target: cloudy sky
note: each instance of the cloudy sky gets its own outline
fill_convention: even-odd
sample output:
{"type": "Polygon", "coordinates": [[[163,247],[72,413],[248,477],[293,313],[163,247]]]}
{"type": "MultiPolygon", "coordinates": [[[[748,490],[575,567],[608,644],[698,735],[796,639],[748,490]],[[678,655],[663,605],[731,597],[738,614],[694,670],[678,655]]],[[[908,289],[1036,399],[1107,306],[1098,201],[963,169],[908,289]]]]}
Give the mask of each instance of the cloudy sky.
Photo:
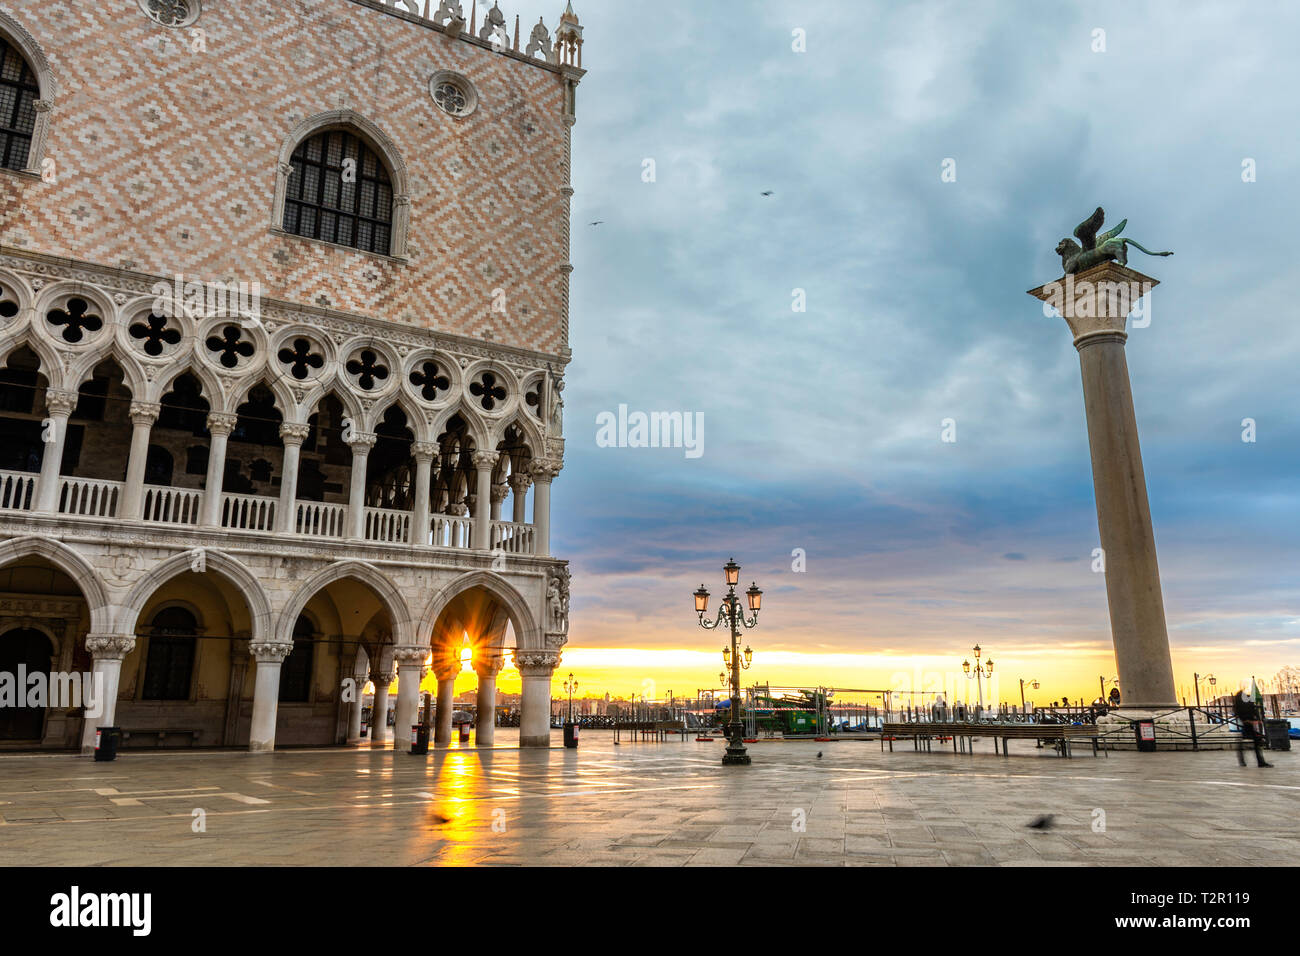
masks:
{"type": "MultiPolygon", "coordinates": [[[[1143,245],[1177,254],[1129,262],[1159,279],[1149,328],[1133,329],[1127,347],[1179,690],[1190,698],[1193,670],[1231,681],[1300,663],[1300,481],[1300,325],[1294,303],[1299,63],[1293,54],[1300,13],[1292,4],[761,2],[581,0],[585,67],[574,139],[572,362],[566,393],[566,469],[555,484],[555,551],[573,561],[573,617],[565,664],[595,689],[693,692],[716,683],[722,639],[697,628],[690,594],[703,580],[716,595],[730,554],[767,593],[749,680],[898,688],[955,675],[977,641],[998,661],[1000,698],[1016,699],[1018,676],[1045,683],[1037,697],[1096,695],[1099,676],[1115,676],[1103,577],[1090,569],[1098,537],[1077,355],[1065,326],[1024,293],[1062,272],[1053,247],[1099,204],[1143,245]],[[598,447],[597,416],[628,410],[703,413],[704,451],[598,447]],[[1257,441],[1242,442],[1244,418],[1256,421],[1257,441]],[[957,441],[941,441],[942,420],[952,418],[957,441]],[[941,181],[944,160],[955,160],[956,182],[941,181]],[[1244,161],[1253,160],[1257,181],[1243,182],[1244,161]]],[[[555,26],[558,3],[520,0],[503,8],[555,26]]]]}

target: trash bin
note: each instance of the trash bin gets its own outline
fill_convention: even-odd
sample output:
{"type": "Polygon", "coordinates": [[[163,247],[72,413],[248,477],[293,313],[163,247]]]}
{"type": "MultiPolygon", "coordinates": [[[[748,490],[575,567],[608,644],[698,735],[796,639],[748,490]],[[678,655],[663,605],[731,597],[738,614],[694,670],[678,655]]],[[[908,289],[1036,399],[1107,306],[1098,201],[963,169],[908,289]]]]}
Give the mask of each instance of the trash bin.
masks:
{"type": "Polygon", "coordinates": [[[563,739],[565,748],[574,749],[578,748],[578,725],[574,722],[569,721],[563,724],[563,739]]]}
{"type": "Polygon", "coordinates": [[[1135,737],[1138,751],[1143,752],[1153,752],[1157,750],[1154,720],[1138,720],[1134,722],[1135,737]]]}
{"type": "Polygon", "coordinates": [[[458,735],[458,741],[461,743],[468,743],[470,740],[470,729],[471,725],[467,722],[463,722],[458,725],[459,734],[458,735]]]}
{"type": "Polygon", "coordinates": [[[1290,740],[1289,736],[1290,726],[1288,721],[1284,719],[1267,719],[1265,723],[1265,733],[1268,750],[1290,751],[1290,740]]]}
{"type": "Polygon", "coordinates": [[[94,756],[94,761],[111,761],[115,760],[121,736],[121,729],[117,727],[104,727],[97,729],[94,756]]]}
{"type": "Polygon", "coordinates": [[[410,753],[417,755],[427,755],[429,746],[429,730],[426,724],[421,723],[412,725],[411,732],[411,742],[410,753]]]}

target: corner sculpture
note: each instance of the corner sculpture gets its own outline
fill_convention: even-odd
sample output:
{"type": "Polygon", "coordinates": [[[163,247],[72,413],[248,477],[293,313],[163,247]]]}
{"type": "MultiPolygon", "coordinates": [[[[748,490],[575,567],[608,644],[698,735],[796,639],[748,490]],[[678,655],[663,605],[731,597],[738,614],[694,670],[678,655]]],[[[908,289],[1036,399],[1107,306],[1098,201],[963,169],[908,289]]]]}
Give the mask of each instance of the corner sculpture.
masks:
{"type": "Polygon", "coordinates": [[[1119,235],[1128,223],[1124,219],[1114,228],[1098,236],[1097,232],[1103,223],[1105,216],[1103,208],[1099,206],[1088,219],[1078,225],[1074,231],[1074,236],[1079,239],[1082,245],[1064,237],[1058,244],[1055,251],[1061,257],[1065,275],[1085,271],[1106,261],[1115,260],[1121,265],[1127,265],[1127,245],[1131,244],[1147,255],[1164,257],[1172,255],[1172,251],[1152,252],[1136,241],[1119,235]]]}

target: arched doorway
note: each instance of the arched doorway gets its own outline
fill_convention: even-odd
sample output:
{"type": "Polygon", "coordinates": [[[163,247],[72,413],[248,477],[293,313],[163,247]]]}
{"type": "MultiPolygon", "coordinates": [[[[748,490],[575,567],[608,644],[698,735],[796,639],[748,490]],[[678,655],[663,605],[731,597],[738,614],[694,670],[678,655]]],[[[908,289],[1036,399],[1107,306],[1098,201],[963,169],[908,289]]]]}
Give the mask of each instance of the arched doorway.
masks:
{"type": "Polygon", "coordinates": [[[520,744],[542,746],[549,732],[549,672],[543,677],[530,667],[527,674],[513,670],[512,650],[540,645],[541,637],[528,606],[520,594],[501,577],[485,572],[473,572],[458,579],[434,597],[423,619],[432,651],[432,665],[438,680],[438,715],[435,742],[450,741],[452,710],[469,702],[462,695],[472,686],[478,745],[494,743],[496,726],[520,726],[520,744]],[[509,693],[497,694],[497,680],[504,670],[509,693]]]}
{"type": "Polygon", "coordinates": [[[13,701],[0,697],[0,740],[38,742],[44,737],[47,707],[27,707],[27,688],[25,678],[20,680],[20,676],[35,673],[51,674],[54,646],[45,634],[35,628],[16,628],[0,635],[0,674],[12,681],[13,701]]]}

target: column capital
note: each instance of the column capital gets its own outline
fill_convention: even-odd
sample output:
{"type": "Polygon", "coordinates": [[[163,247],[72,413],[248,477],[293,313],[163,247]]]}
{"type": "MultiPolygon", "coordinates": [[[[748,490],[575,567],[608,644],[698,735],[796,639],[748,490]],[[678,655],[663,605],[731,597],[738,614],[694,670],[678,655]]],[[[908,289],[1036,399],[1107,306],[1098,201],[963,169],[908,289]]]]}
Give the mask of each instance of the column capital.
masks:
{"type": "Polygon", "coordinates": [[[509,493],[509,485],[504,482],[491,485],[491,501],[496,504],[503,503],[509,493]]]}
{"type": "Polygon", "coordinates": [[[258,663],[282,663],[287,656],[291,653],[294,647],[293,643],[267,642],[249,642],[249,652],[258,663]]]}
{"type": "Polygon", "coordinates": [[[221,435],[228,436],[233,431],[237,424],[238,416],[230,413],[210,413],[207,417],[206,424],[209,431],[213,436],[221,435]]]}
{"type": "Polygon", "coordinates": [[[129,414],[133,424],[139,426],[148,425],[152,426],[160,416],[161,404],[136,401],[131,401],[129,408],[129,414]]]}
{"type": "Polygon", "coordinates": [[[45,403],[48,414],[52,416],[66,417],[70,415],[77,403],[79,396],[78,392],[64,389],[48,388],[45,393],[45,403]]]}
{"type": "Polygon", "coordinates": [[[476,469],[481,469],[490,468],[497,463],[499,456],[499,452],[495,451],[476,451],[471,454],[471,459],[476,469]]]}
{"type": "Polygon", "coordinates": [[[512,490],[516,493],[522,494],[527,491],[533,480],[531,476],[525,472],[515,472],[508,477],[507,481],[512,490]]]}
{"type": "Polygon", "coordinates": [[[378,436],[373,433],[353,432],[351,439],[347,442],[352,450],[353,454],[368,454],[369,450],[376,444],[378,436]]]}
{"type": "Polygon", "coordinates": [[[454,680],[462,671],[462,665],[460,661],[456,660],[452,662],[444,662],[440,663],[435,660],[433,668],[436,679],[440,682],[448,680],[454,680]]]}
{"type": "Polygon", "coordinates": [[[484,680],[489,679],[495,679],[505,665],[504,657],[496,657],[485,660],[476,660],[474,663],[474,671],[479,678],[484,680]]]}
{"type": "Polygon", "coordinates": [[[431,463],[438,458],[438,445],[433,442],[415,441],[412,445],[412,456],[418,461],[427,461],[431,463]]]}
{"type": "Polygon", "coordinates": [[[280,436],[285,444],[301,445],[306,440],[310,433],[310,425],[306,424],[285,422],[281,424],[279,431],[280,436]]]}
{"type": "Polygon", "coordinates": [[[1064,319],[1075,338],[1076,346],[1091,335],[1111,335],[1125,332],[1127,317],[1141,298],[1159,284],[1157,280],[1114,262],[1106,262],[1082,272],[1067,274],[1027,293],[1045,303],[1045,313],[1049,307],[1064,319]]]}
{"type": "Polygon", "coordinates": [[[371,670],[369,673],[369,680],[375,685],[377,689],[381,686],[385,688],[395,680],[396,676],[392,670],[371,670]]]}
{"type": "Polygon", "coordinates": [[[429,655],[430,651],[428,647],[415,646],[399,646],[394,648],[393,654],[394,662],[399,666],[421,665],[429,655]]]}
{"type": "Polygon", "coordinates": [[[134,649],[136,642],[136,636],[129,634],[88,634],[85,640],[86,647],[94,659],[101,660],[121,660],[134,649]]]}
{"type": "Polygon", "coordinates": [[[529,472],[535,482],[550,482],[559,474],[563,467],[563,462],[558,459],[539,459],[532,460],[529,466],[529,472]]]}
{"type": "Polygon", "coordinates": [[[558,651],[531,649],[514,649],[513,654],[513,662],[523,677],[549,677],[561,660],[561,655],[558,651]]]}

